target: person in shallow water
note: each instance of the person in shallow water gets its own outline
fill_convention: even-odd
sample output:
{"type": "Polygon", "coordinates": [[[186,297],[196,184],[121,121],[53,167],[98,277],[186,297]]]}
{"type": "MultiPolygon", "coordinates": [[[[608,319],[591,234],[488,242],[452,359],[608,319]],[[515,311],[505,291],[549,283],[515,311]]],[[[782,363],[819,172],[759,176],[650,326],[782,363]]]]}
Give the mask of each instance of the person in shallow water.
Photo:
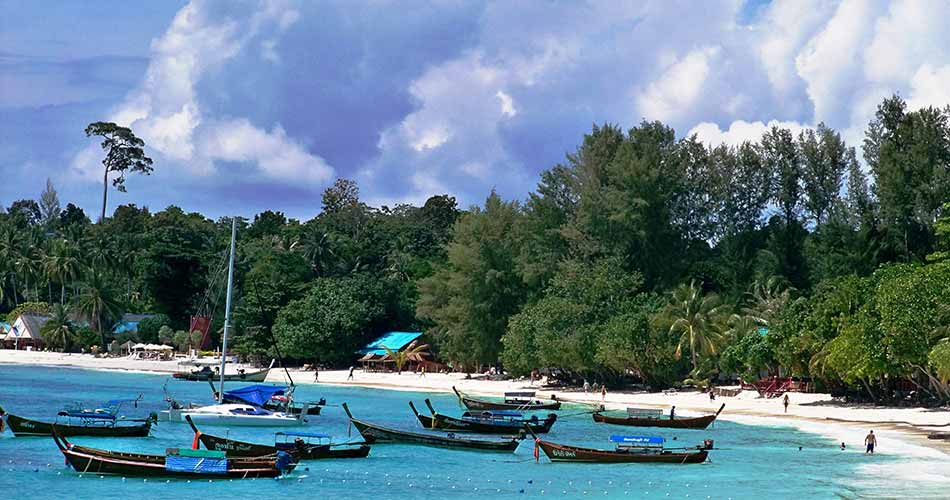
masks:
{"type": "Polygon", "coordinates": [[[846,448],[846,446],[844,442],[841,442],[840,447],[840,448],[843,452],[846,448]]]}
{"type": "Polygon", "coordinates": [[[874,434],[873,430],[871,430],[865,439],[866,449],[866,454],[874,454],[874,449],[876,445],[876,437],[874,434]]]}

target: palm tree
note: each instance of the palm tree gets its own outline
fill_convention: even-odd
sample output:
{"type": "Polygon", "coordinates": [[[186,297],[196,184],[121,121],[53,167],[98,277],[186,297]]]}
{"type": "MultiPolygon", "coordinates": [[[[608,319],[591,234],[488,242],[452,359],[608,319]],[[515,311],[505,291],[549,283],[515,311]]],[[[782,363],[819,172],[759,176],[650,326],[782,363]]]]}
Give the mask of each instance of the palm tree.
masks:
{"type": "Polygon", "coordinates": [[[406,363],[415,355],[419,354],[429,347],[427,344],[417,345],[414,341],[405,349],[401,351],[394,351],[384,345],[383,348],[386,352],[388,357],[395,363],[397,371],[400,375],[406,363]]]}
{"type": "Polygon", "coordinates": [[[717,294],[705,294],[694,280],[688,285],[681,285],[674,290],[671,299],[664,312],[665,318],[671,322],[669,333],[680,337],[675,354],[677,360],[681,358],[684,347],[689,348],[694,373],[698,367],[697,357],[702,354],[715,354],[722,336],[719,330],[719,325],[729,309],[728,305],[722,304],[717,294]]]}
{"type": "Polygon", "coordinates": [[[77,298],[76,306],[80,313],[89,318],[91,324],[98,332],[102,343],[101,347],[105,349],[106,343],[105,334],[107,325],[117,318],[121,311],[121,305],[115,298],[114,293],[100,272],[91,272],[88,281],[84,283],[82,291],[77,298]]]}
{"type": "Polygon", "coordinates": [[[51,312],[51,317],[43,326],[41,330],[42,335],[48,347],[53,349],[60,348],[64,351],[69,351],[74,334],[73,324],[69,316],[69,308],[63,305],[55,305],[51,312]]]}
{"type": "Polygon", "coordinates": [[[791,293],[795,290],[788,286],[786,280],[779,276],[773,276],[764,281],[758,280],[753,283],[748,293],[749,299],[749,306],[743,308],[743,313],[754,318],[756,322],[763,326],[769,326],[790,303],[791,293]]]}
{"type": "Polygon", "coordinates": [[[305,228],[290,246],[291,251],[296,251],[301,253],[306,261],[310,263],[312,269],[319,276],[323,276],[329,266],[328,263],[333,256],[333,251],[330,244],[332,239],[329,234],[315,229],[305,228]]]}

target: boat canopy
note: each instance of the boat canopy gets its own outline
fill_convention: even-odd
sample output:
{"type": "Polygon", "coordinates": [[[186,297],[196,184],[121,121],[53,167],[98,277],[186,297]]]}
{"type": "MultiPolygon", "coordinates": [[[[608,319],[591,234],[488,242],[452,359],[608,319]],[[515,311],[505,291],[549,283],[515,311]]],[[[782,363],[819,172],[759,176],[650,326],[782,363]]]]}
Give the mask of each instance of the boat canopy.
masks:
{"type": "Polygon", "coordinates": [[[326,434],[319,433],[299,432],[277,432],[276,435],[279,436],[300,437],[317,438],[325,438],[327,439],[331,437],[326,434]]]}
{"type": "Polygon", "coordinates": [[[227,398],[231,398],[242,401],[249,404],[257,406],[262,406],[275,395],[283,395],[287,387],[264,385],[253,385],[225,392],[224,395],[227,398]]]}
{"type": "Polygon", "coordinates": [[[663,445],[664,441],[664,438],[659,436],[636,436],[610,435],[610,441],[620,444],[629,445],[663,445]]]}

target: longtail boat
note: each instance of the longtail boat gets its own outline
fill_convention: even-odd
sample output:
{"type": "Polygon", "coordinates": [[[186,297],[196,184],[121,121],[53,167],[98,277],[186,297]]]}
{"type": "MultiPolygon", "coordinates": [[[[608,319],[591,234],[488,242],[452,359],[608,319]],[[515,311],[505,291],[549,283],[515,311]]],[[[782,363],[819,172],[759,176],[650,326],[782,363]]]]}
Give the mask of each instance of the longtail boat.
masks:
{"type": "MultiPolygon", "coordinates": [[[[150,433],[151,426],[157,421],[157,415],[153,413],[146,419],[119,419],[114,412],[108,412],[81,410],[64,410],[57,415],[57,421],[53,423],[34,420],[8,413],[0,406],[0,417],[10,428],[14,435],[19,437],[30,436],[52,436],[54,424],[60,436],[133,437],[147,437],[150,433]],[[132,425],[120,425],[120,422],[130,422],[132,425]]],[[[3,426],[0,422],[0,432],[3,426]]]]}
{"type": "Polygon", "coordinates": [[[502,402],[473,398],[461,393],[453,386],[453,390],[463,405],[468,409],[483,410],[518,410],[522,411],[545,410],[559,410],[561,405],[561,401],[557,401],[556,396],[552,395],[552,401],[544,401],[534,398],[536,392],[506,392],[504,401],[502,402]]]}
{"type": "Polygon", "coordinates": [[[168,449],[165,455],[117,452],[74,445],[58,434],[55,428],[52,437],[68,463],[76,472],[83,473],[103,474],[144,477],[179,478],[225,478],[234,479],[268,477],[277,477],[294,469],[296,464],[289,454],[281,452],[275,456],[246,459],[238,458],[227,458],[223,453],[204,450],[190,450],[168,449]]]}
{"type": "Polygon", "coordinates": [[[647,437],[637,436],[610,436],[610,441],[616,444],[616,448],[612,450],[607,450],[560,444],[543,440],[535,436],[536,449],[534,455],[538,458],[537,447],[553,462],[616,463],[672,463],[676,464],[701,463],[706,461],[709,450],[713,449],[713,441],[706,439],[702,445],[691,448],[664,448],[664,441],[662,437],[651,436],[647,437]]]}
{"type": "Polygon", "coordinates": [[[595,422],[638,427],[656,427],[686,429],[704,429],[714,422],[725,407],[724,403],[715,414],[696,417],[665,417],[662,410],[651,410],[627,408],[628,416],[618,417],[606,415],[599,412],[592,413],[595,422]]]}
{"type": "Polygon", "coordinates": [[[255,457],[275,454],[279,451],[287,452],[299,460],[350,458],[365,458],[369,453],[371,447],[363,443],[330,443],[330,437],[324,434],[293,432],[276,432],[274,445],[265,445],[240,441],[206,434],[200,431],[187,415],[185,416],[195,433],[195,443],[199,442],[209,450],[222,451],[226,453],[228,457],[255,457]],[[316,439],[317,443],[309,442],[316,439]]]}
{"type": "Polygon", "coordinates": [[[366,441],[371,443],[396,442],[447,448],[471,449],[484,451],[513,452],[520,444],[519,438],[511,438],[495,440],[483,440],[458,437],[452,433],[443,434],[425,433],[419,433],[389,428],[354,418],[347,405],[343,402],[342,406],[350,420],[366,441]]]}
{"type": "Polygon", "coordinates": [[[471,411],[463,413],[461,418],[446,415],[436,412],[428,398],[424,400],[429,410],[430,416],[423,415],[418,412],[413,402],[409,402],[410,407],[423,427],[430,429],[438,429],[450,431],[479,433],[484,434],[516,434],[528,426],[536,433],[548,433],[557,419],[557,415],[552,413],[542,420],[535,415],[525,419],[522,413],[508,410],[497,410],[471,411]]]}
{"type": "Polygon", "coordinates": [[[249,373],[238,369],[238,373],[230,374],[226,374],[222,377],[217,373],[206,366],[200,370],[195,370],[185,373],[174,373],[172,376],[176,379],[188,381],[216,381],[220,380],[236,382],[264,382],[268,375],[274,364],[274,360],[272,360],[270,366],[265,369],[249,373]]]}

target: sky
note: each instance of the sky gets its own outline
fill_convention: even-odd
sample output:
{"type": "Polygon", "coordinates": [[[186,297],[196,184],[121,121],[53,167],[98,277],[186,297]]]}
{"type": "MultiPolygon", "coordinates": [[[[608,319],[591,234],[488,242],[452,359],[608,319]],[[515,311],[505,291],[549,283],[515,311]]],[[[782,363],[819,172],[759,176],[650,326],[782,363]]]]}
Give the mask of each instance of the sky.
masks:
{"type": "Polygon", "coordinates": [[[662,120],[682,137],[694,134],[709,144],[755,140],[772,124],[797,130],[823,122],[840,131],[848,143],[857,148],[880,100],[897,92],[913,107],[950,105],[950,1],[634,1],[461,1],[313,0],[98,2],[0,0],[0,180],[0,205],[39,196],[49,178],[56,186],[62,203],[75,202],[95,220],[102,194],[102,149],[82,132],[91,121],[112,121],[130,128],[145,141],[155,169],[151,176],[130,175],[126,193],[110,190],[109,211],[128,202],[158,210],[172,204],[213,217],[234,214],[248,216],[270,208],[306,220],[319,212],[321,192],[339,176],[358,181],[362,199],[373,206],[423,203],[430,195],[451,194],[462,207],[481,203],[493,188],[507,199],[524,199],[536,186],[539,172],[563,161],[595,124],[612,123],[629,129],[643,120],[662,120]]]}

